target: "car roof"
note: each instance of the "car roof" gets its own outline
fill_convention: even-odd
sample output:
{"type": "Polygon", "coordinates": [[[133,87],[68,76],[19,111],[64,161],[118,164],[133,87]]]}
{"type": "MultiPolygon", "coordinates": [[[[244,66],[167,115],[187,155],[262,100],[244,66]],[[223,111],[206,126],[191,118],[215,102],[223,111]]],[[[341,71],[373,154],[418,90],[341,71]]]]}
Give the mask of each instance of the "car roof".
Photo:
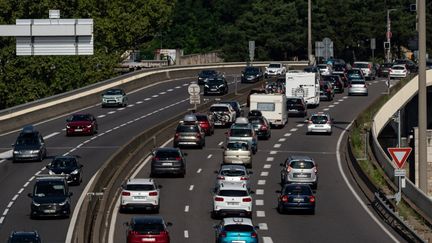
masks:
{"type": "Polygon", "coordinates": [[[162,217],[158,216],[135,216],[133,217],[132,218],[132,222],[136,224],[146,224],[155,223],[159,224],[163,223],[163,221],[162,217]]]}
{"type": "Polygon", "coordinates": [[[289,155],[289,160],[301,160],[310,161],[314,161],[311,157],[304,155],[291,155],[290,157],[289,155]]]}
{"type": "Polygon", "coordinates": [[[33,125],[27,125],[23,127],[21,133],[36,133],[38,132],[33,125]]]}
{"type": "Polygon", "coordinates": [[[130,185],[137,185],[135,184],[142,185],[152,185],[154,182],[154,180],[150,178],[131,178],[127,180],[127,184],[130,185]]]}
{"type": "Polygon", "coordinates": [[[157,148],[154,150],[155,152],[160,151],[179,151],[180,149],[172,147],[161,147],[157,148]]]}
{"type": "Polygon", "coordinates": [[[59,181],[66,182],[66,180],[65,176],[59,175],[40,175],[36,177],[36,181],[59,181]]]}
{"type": "Polygon", "coordinates": [[[407,67],[403,64],[395,64],[391,66],[394,67],[401,67],[405,68],[407,67]]]}
{"type": "Polygon", "coordinates": [[[238,165],[228,164],[224,164],[226,165],[221,165],[220,171],[221,170],[246,170],[246,167],[243,165],[238,165]]]}
{"type": "Polygon", "coordinates": [[[244,225],[248,225],[253,226],[252,221],[250,218],[236,217],[231,217],[227,218],[224,218],[223,220],[223,224],[226,225],[240,224],[244,225]]]}

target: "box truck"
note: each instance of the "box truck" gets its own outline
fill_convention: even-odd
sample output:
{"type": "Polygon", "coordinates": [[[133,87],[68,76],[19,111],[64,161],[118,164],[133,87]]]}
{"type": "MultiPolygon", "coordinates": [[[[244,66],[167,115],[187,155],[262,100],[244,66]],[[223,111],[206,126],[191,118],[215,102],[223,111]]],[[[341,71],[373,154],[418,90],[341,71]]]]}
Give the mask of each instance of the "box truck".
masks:
{"type": "Polygon", "coordinates": [[[273,126],[283,127],[288,121],[288,118],[286,106],[286,96],[283,94],[278,94],[252,94],[250,97],[250,110],[259,110],[262,114],[270,123],[273,126]]]}
{"type": "Polygon", "coordinates": [[[300,72],[302,73],[286,73],[286,97],[303,97],[304,101],[309,106],[318,106],[320,101],[320,90],[319,77],[317,73],[300,72]]]}

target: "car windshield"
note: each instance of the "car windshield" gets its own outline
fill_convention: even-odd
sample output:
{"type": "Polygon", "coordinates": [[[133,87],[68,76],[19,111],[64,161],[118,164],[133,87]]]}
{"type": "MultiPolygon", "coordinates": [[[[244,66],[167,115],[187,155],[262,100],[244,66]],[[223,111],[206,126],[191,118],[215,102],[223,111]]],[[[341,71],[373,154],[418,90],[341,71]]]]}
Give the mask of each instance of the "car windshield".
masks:
{"type": "Polygon", "coordinates": [[[256,68],[246,68],[244,72],[246,74],[250,74],[255,75],[259,73],[259,70],[256,68]]]}
{"type": "Polygon", "coordinates": [[[302,103],[301,99],[287,99],[287,103],[288,105],[293,104],[302,104],[302,103]]]}
{"type": "Polygon", "coordinates": [[[350,80],[350,83],[353,84],[359,84],[364,85],[365,83],[365,81],[363,80],[350,80]]]}
{"type": "Polygon", "coordinates": [[[217,73],[213,70],[203,70],[201,73],[201,75],[206,76],[211,76],[216,74],[217,73]]]}
{"type": "Polygon", "coordinates": [[[105,94],[106,95],[122,95],[122,90],[114,89],[116,90],[112,89],[114,90],[107,90],[105,94]]]}
{"type": "Polygon", "coordinates": [[[89,115],[83,114],[77,114],[79,115],[74,115],[71,117],[71,121],[91,121],[91,119],[89,115]]]}
{"type": "Polygon", "coordinates": [[[29,236],[23,235],[18,236],[14,235],[16,236],[11,237],[9,241],[11,243],[36,243],[40,241],[34,236],[27,235],[29,236]]]}
{"type": "Polygon", "coordinates": [[[370,66],[368,64],[364,63],[356,63],[355,62],[354,67],[359,68],[367,68],[370,66]]]}
{"type": "Polygon", "coordinates": [[[249,225],[233,224],[231,225],[226,225],[224,228],[225,231],[230,232],[250,232],[254,231],[254,229],[253,227],[249,225]]]}
{"type": "Polygon", "coordinates": [[[220,173],[220,175],[226,176],[230,176],[234,177],[239,176],[243,176],[245,175],[245,171],[241,170],[234,170],[228,169],[230,170],[222,170],[220,173]]]}
{"type": "Polygon", "coordinates": [[[291,167],[297,169],[310,169],[314,167],[314,166],[313,162],[309,161],[291,161],[290,166],[291,167]]]}
{"type": "Polygon", "coordinates": [[[230,136],[237,137],[248,137],[252,136],[252,132],[251,129],[235,129],[235,128],[230,130],[230,136]]]}
{"type": "Polygon", "coordinates": [[[213,112],[227,112],[229,111],[227,107],[217,106],[212,106],[211,108],[210,106],[210,111],[213,112]]]}
{"type": "Polygon", "coordinates": [[[325,124],[328,120],[327,116],[313,116],[312,115],[311,120],[314,124],[325,124]]]}
{"type": "Polygon", "coordinates": [[[65,194],[65,188],[63,183],[59,182],[56,182],[50,181],[48,182],[40,182],[36,184],[34,190],[34,194],[36,197],[55,196],[64,196],[65,194]]]}
{"type": "Polygon", "coordinates": [[[179,125],[177,128],[177,132],[198,132],[199,130],[197,126],[193,125],[179,125]]]}
{"type": "Polygon", "coordinates": [[[22,135],[17,138],[16,145],[34,145],[39,143],[37,137],[32,134],[30,135],[22,135]]]}
{"type": "Polygon", "coordinates": [[[323,79],[325,81],[336,82],[337,79],[338,81],[338,76],[324,76],[323,79]]]}
{"type": "Polygon", "coordinates": [[[267,67],[272,68],[279,68],[282,66],[279,64],[269,64],[269,66],[267,67]]]}
{"type": "Polygon", "coordinates": [[[392,69],[395,70],[404,70],[405,68],[401,66],[393,66],[392,69]]]}
{"type": "Polygon", "coordinates": [[[216,85],[223,84],[224,83],[222,79],[210,79],[208,82],[208,84],[216,85]]]}
{"type": "Polygon", "coordinates": [[[237,102],[223,101],[219,103],[226,104],[230,104],[232,108],[237,109],[238,109],[238,107],[237,102]]]}
{"type": "Polygon", "coordinates": [[[57,158],[59,159],[54,159],[51,163],[51,167],[57,169],[63,169],[72,167],[76,167],[77,165],[76,160],[73,158],[57,158]]]}
{"type": "Polygon", "coordinates": [[[127,184],[125,188],[125,190],[132,191],[148,191],[155,190],[155,189],[154,185],[150,184],[127,184]]]}
{"type": "Polygon", "coordinates": [[[286,188],[285,186],[284,194],[287,195],[294,195],[298,194],[303,195],[312,195],[311,189],[307,186],[287,186],[286,188]]]}
{"type": "Polygon", "coordinates": [[[158,233],[162,231],[164,231],[164,225],[159,223],[155,223],[151,222],[152,223],[144,223],[134,224],[132,228],[133,230],[134,231],[139,233],[137,234],[139,234],[158,233]]]}
{"type": "Polygon", "coordinates": [[[227,149],[230,150],[248,150],[248,144],[246,143],[228,143],[227,145],[227,149]]]}
{"type": "Polygon", "coordinates": [[[245,190],[220,190],[218,195],[220,196],[237,197],[241,197],[248,196],[248,192],[245,190]]]}
{"type": "Polygon", "coordinates": [[[179,157],[179,152],[177,151],[158,150],[160,151],[156,151],[155,156],[157,157],[166,158],[179,157]]]}

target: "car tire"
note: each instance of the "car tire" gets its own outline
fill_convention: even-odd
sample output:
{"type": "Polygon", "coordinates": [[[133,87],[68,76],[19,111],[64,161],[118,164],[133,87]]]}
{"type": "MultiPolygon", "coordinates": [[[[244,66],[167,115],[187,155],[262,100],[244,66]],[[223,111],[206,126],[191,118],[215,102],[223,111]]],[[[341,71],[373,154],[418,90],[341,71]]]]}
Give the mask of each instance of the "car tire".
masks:
{"type": "Polygon", "coordinates": [[[160,205],[157,205],[154,209],[154,213],[159,214],[160,209],[160,205]]]}
{"type": "Polygon", "coordinates": [[[311,215],[315,215],[315,209],[313,209],[309,211],[310,216],[311,215]]]}
{"type": "Polygon", "coordinates": [[[218,219],[219,218],[217,213],[214,211],[212,211],[211,214],[211,218],[214,219],[218,219]]]}
{"type": "Polygon", "coordinates": [[[277,209],[277,210],[279,214],[284,214],[285,213],[281,205],[279,203],[277,209]]]}
{"type": "Polygon", "coordinates": [[[285,180],[283,176],[281,174],[280,181],[281,186],[284,186],[285,184],[285,180]]]}

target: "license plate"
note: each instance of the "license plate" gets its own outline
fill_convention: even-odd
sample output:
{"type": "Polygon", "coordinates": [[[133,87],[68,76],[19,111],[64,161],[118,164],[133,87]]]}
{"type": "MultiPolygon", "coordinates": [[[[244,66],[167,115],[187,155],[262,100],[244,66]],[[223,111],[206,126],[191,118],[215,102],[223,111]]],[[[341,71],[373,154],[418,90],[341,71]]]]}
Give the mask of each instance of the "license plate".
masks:
{"type": "Polygon", "coordinates": [[[109,100],[108,103],[115,103],[115,101],[113,100],[109,100]]]}
{"type": "Polygon", "coordinates": [[[298,110],[294,109],[289,109],[289,112],[296,112],[298,110]]]}
{"type": "Polygon", "coordinates": [[[76,132],[80,132],[84,130],[81,129],[75,129],[76,132]]]}
{"type": "Polygon", "coordinates": [[[323,125],[314,125],[317,127],[323,127],[323,125]]]}
{"type": "Polygon", "coordinates": [[[44,213],[55,213],[55,210],[51,209],[47,210],[44,210],[44,213]]]}
{"type": "Polygon", "coordinates": [[[145,242],[154,242],[157,240],[154,238],[142,238],[142,241],[145,242]]]}
{"type": "Polygon", "coordinates": [[[172,166],[172,163],[168,163],[166,162],[161,164],[164,166],[172,166]]]}
{"type": "Polygon", "coordinates": [[[215,125],[222,125],[222,123],[220,122],[215,122],[215,125]]]}
{"type": "Polygon", "coordinates": [[[217,91],[217,89],[211,89],[211,91],[217,91]]]}
{"type": "Polygon", "coordinates": [[[236,202],[227,202],[227,205],[237,205],[240,203],[236,202]]]}
{"type": "Polygon", "coordinates": [[[302,198],[294,198],[293,201],[296,202],[302,202],[305,200],[302,198]]]}
{"type": "Polygon", "coordinates": [[[309,177],[305,174],[299,174],[295,176],[299,178],[304,178],[309,177]]]}
{"type": "Polygon", "coordinates": [[[245,241],[233,240],[233,241],[230,242],[234,243],[247,243],[245,241]]]}
{"type": "Polygon", "coordinates": [[[244,162],[240,161],[236,160],[237,161],[232,161],[233,164],[242,164],[244,162]]]}
{"type": "Polygon", "coordinates": [[[132,198],[137,199],[146,199],[146,197],[144,196],[135,196],[132,198]]]}

